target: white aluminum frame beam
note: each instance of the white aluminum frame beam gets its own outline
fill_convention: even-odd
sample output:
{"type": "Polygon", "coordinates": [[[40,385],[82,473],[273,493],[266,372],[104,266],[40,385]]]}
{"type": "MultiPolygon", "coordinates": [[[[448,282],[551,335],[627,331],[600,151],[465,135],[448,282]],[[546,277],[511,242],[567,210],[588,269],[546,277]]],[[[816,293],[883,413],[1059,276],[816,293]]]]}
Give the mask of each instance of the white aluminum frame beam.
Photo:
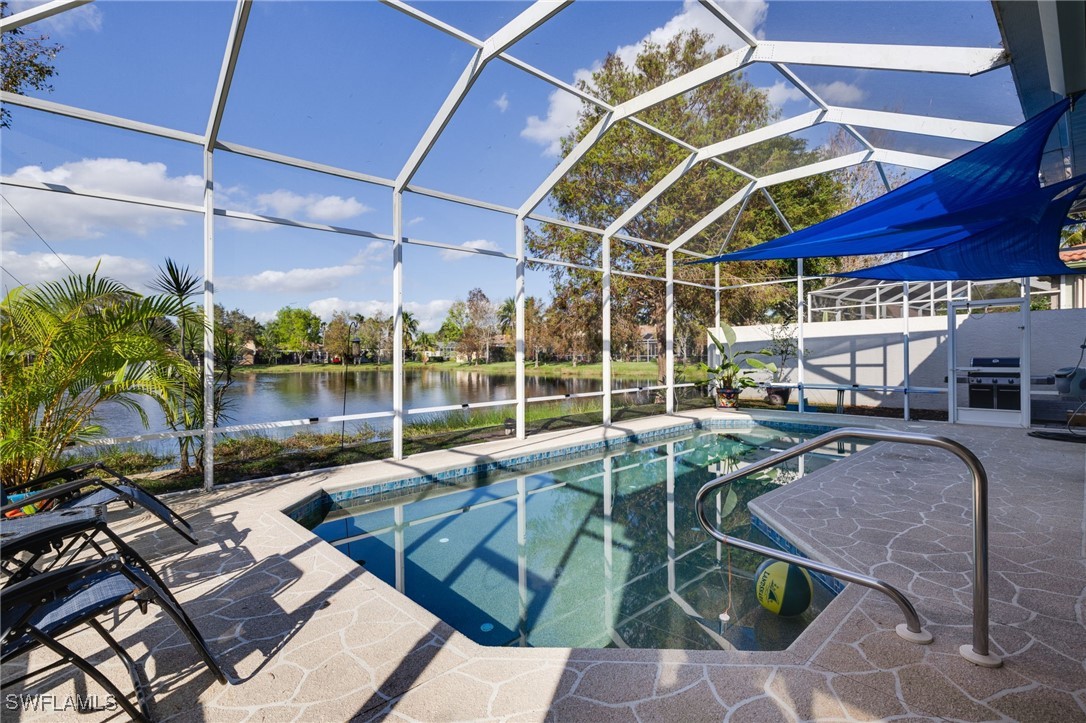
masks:
{"type": "Polygon", "coordinates": [[[757,188],[757,182],[751,182],[697,222],[669,244],[669,249],[676,250],[701,233],[712,224],[721,218],[729,211],[749,197],[757,188]]]}
{"type": "Polygon", "coordinates": [[[0,22],[0,32],[6,32],[15,30],[30,24],[89,3],[92,0],[53,0],[3,18],[0,22]]]}
{"type": "Polygon", "coordinates": [[[929,136],[985,143],[1011,130],[1013,126],[946,118],[836,106],[828,106],[823,122],[857,126],[929,136]]]}
{"type": "Polygon", "coordinates": [[[421,138],[397,177],[395,188],[399,191],[407,186],[485,67],[490,61],[554,15],[570,4],[573,0],[538,0],[487,39],[476,51],[421,138]]]}
{"type": "Polygon", "coordinates": [[[225,53],[217,82],[205,135],[204,146],[207,151],[213,151],[217,142],[223,116],[251,9],[251,0],[238,0],[228,36],[225,53]]]}
{"type": "Polygon", "coordinates": [[[76,196],[128,203],[185,212],[204,213],[203,205],[191,204],[146,197],[141,197],[83,188],[65,186],[60,184],[35,181],[30,181],[9,176],[0,176],[0,185],[48,192],[61,193],[76,196]]]}
{"type": "Polygon", "coordinates": [[[455,27],[433,17],[410,5],[399,0],[379,0],[384,4],[416,19],[436,29],[446,33],[460,40],[477,48],[483,48],[483,41],[479,40],[467,33],[455,27]]]}
{"type": "Polygon", "coordinates": [[[780,41],[759,41],[754,50],[754,62],[783,63],[863,69],[909,71],[972,76],[1001,67],[1010,61],[1002,48],[984,48],[962,47],[780,41]]]}
{"type": "Polygon", "coordinates": [[[18,106],[122,129],[202,146],[205,138],[202,134],[188,132],[88,110],[43,99],[0,90],[0,100],[5,104],[18,106]]]}
{"type": "MultiPolygon", "coordinates": [[[[826,105],[789,71],[778,64],[788,62],[817,65],[974,75],[1007,63],[1003,49],[822,43],[764,42],[755,46],[737,50],[649,91],[626,101],[604,115],[596,125],[555,168],[519,209],[519,215],[526,216],[550,193],[556,183],[573,168],[606,132],[618,122],[655,105],[755,62],[767,62],[773,64],[819,105],[826,105]]],[[[870,149],[872,145],[850,127],[849,131],[870,149]]],[[[914,128],[923,129],[924,125],[913,122],[914,128]]],[[[864,116],[874,123],[878,116],[864,116]]],[[[722,150],[710,157],[715,158],[728,150],[722,150]]]]}
{"type": "MultiPolygon", "coordinates": [[[[697,164],[762,142],[817,126],[823,123],[836,123],[847,127],[854,125],[933,136],[981,142],[987,142],[1009,130],[1010,126],[913,115],[830,106],[823,110],[815,110],[706,146],[692,154],[678,164],[651,189],[615,220],[604,233],[614,234],[633,220],[697,164]]],[[[931,156],[908,157],[909,162],[898,165],[917,165],[927,168],[932,166],[931,156]]],[[[878,155],[886,155],[894,152],[875,148],[867,144],[878,155]]]]}

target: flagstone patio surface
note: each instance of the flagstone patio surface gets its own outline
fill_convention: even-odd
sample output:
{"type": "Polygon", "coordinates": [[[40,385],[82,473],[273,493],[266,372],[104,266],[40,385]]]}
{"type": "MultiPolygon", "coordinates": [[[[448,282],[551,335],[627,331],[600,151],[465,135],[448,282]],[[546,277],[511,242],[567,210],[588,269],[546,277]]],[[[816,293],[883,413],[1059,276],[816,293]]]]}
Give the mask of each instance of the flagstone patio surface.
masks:
{"type": "MultiPolygon", "coordinates": [[[[958,655],[959,645],[971,642],[971,502],[969,474],[957,458],[937,449],[883,443],[758,499],[758,512],[802,549],[829,562],[880,577],[906,591],[935,640],[928,646],[913,645],[894,634],[901,612],[882,595],[850,584],[788,651],[738,652],[486,648],[473,643],[286,517],[281,510],[319,489],[365,483],[553,448],[727,413],[706,410],[676,417],[641,420],[606,431],[599,428],[495,442],[391,462],[382,462],[170,498],[197,530],[200,544],[194,548],[144,515],[116,515],[114,526],[155,562],[227,668],[231,684],[218,685],[170,622],[154,609],[142,616],[134,606],[104,621],[152,680],[156,718],[174,721],[500,720],[505,721],[756,721],[955,720],[1086,721],[1086,445],[1031,438],[1022,430],[811,415],[812,421],[913,430],[958,439],[978,455],[991,475],[991,649],[1005,661],[1000,669],[979,668],[958,655]]],[[[123,713],[14,712],[10,695],[45,692],[61,703],[70,695],[105,694],[81,674],[57,670],[30,686],[4,689],[3,720],[116,720],[123,713]]],[[[79,631],[64,639],[127,690],[125,671],[95,635],[79,631]]],[[[5,678],[23,669],[26,658],[4,665],[5,678]]],[[[29,656],[35,668],[51,660],[50,653],[29,656]]]]}

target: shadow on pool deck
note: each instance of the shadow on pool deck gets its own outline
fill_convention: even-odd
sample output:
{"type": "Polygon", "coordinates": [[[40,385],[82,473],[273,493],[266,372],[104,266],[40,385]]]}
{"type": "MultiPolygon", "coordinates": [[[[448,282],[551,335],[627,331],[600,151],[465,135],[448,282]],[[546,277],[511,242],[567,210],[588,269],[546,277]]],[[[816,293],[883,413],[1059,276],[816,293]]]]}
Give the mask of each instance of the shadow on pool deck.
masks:
{"type": "MultiPolygon", "coordinates": [[[[969,641],[968,483],[956,465],[926,452],[882,445],[761,499],[785,521],[793,541],[819,545],[827,559],[901,583],[937,639],[932,646],[913,646],[894,635],[900,611],[877,594],[850,586],[788,651],[735,653],[675,651],[484,648],[469,641],[278,512],[320,487],[382,476],[396,467],[380,463],[273,484],[255,484],[171,500],[192,519],[202,543],[195,549],[136,515],[116,527],[153,559],[236,679],[229,686],[218,686],[162,615],[127,612],[107,621],[152,680],[157,717],[178,721],[403,719],[410,720],[715,720],[922,719],[1086,721],[1086,625],[1086,543],[1083,526],[1085,457],[1081,446],[1031,439],[1022,431],[932,424],[922,431],[957,438],[978,453],[992,477],[992,639],[1005,664],[999,670],[977,668],[957,655],[957,646],[969,641]]],[[[56,672],[33,688],[5,690],[4,694],[36,691],[64,696],[95,691],[96,685],[70,673],[56,672]]],[[[79,631],[65,641],[91,656],[112,680],[124,681],[124,671],[95,636],[79,631]]],[[[398,464],[415,469],[454,463],[466,456],[493,455],[492,447],[421,456],[398,464]]],[[[116,719],[116,713],[51,715],[40,711],[14,715],[11,720],[116,719]]],[[[635,431],[678,422],[674,418],[630,422],[635,431]]],[[[556,434],[565,445],[599,431],[556,434]]],[[[40,651],[30,656],[36,667],[52,658],[40,651]]],[[[6,678],[23,663],[4,665],[6,678]]],[[[818,422],[840,421],[818,414],[818,422]]]]}

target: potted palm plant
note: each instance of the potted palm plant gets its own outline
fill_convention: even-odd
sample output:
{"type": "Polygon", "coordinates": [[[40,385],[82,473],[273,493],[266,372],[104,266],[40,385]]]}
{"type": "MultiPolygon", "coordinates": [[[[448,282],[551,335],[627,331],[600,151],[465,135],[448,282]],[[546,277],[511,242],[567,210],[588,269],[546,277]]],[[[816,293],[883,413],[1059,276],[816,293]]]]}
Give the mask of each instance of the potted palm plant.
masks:
{"type": "Polygon", "coordinates": [[[734,408],[738,406],[738,397],[743,388],[757,387],[757,382],[749,372],[756,371],[765,371],[772,375],[777,374],[777,368],[774,363],[746,357],[754,357],[768,354],[765,349],[754,351],[735,351],[736,333],[729,325],[722,324],[720,328],[723,339],[719,338],[710,330],[708,334],[720,356],[719,366],[709,366],[710,386],[715,392],[716,406],[726,408],[734,408]]]}

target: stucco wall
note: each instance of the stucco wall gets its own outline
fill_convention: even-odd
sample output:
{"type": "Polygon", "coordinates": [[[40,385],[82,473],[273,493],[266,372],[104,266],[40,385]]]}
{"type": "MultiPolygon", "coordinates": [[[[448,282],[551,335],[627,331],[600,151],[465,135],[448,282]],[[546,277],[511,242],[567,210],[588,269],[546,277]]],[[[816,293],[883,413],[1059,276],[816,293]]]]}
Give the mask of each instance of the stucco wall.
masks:
{"type": "MultiPolygon", "coordinates": [[[[900,319],[808,323],[803,326],[807,384],[822,384],[899,386],[904,384],[903,323],[900,319]]],[[[1050,375],[1057,369],[1075,365],[1086,332],[1086,308],[1033,312],[1031,316],[1031,376],[1050,375]]],[[[956,316],[959,363],[967,363],[972,356],[1019,356],[1021,315],[1015,313],[989,313],[956,316]]],[[[947,316],[909,318],[909,345],[910,387],[936,387],[945,390],[947,371],[947,316]]],[[[902,393],[848,392],[845,404],[904,406],[902,393]]],[[[738,346],[742,349],[760,349],[768,343],[770,327],[736,327],[738,346]]],[[[946,410],[947,394],[912,394],[911,407],[946,410]]],[[[806,398],[815,403],[832,403],[836,401],[836,392],[809,390],[806,398]]],[[[794,360],[791,365],[789,382],[797,380],[794,360]]],[[[1051,386],[1036,386],[1034,391],[1053,390],[1051,386]]],[[[1033,400],[1043,402],[1048,398],[1038,395],[1033,400]]],[[[958,390],[964,395],[966,391],[963,384],[958,390]]]]}

